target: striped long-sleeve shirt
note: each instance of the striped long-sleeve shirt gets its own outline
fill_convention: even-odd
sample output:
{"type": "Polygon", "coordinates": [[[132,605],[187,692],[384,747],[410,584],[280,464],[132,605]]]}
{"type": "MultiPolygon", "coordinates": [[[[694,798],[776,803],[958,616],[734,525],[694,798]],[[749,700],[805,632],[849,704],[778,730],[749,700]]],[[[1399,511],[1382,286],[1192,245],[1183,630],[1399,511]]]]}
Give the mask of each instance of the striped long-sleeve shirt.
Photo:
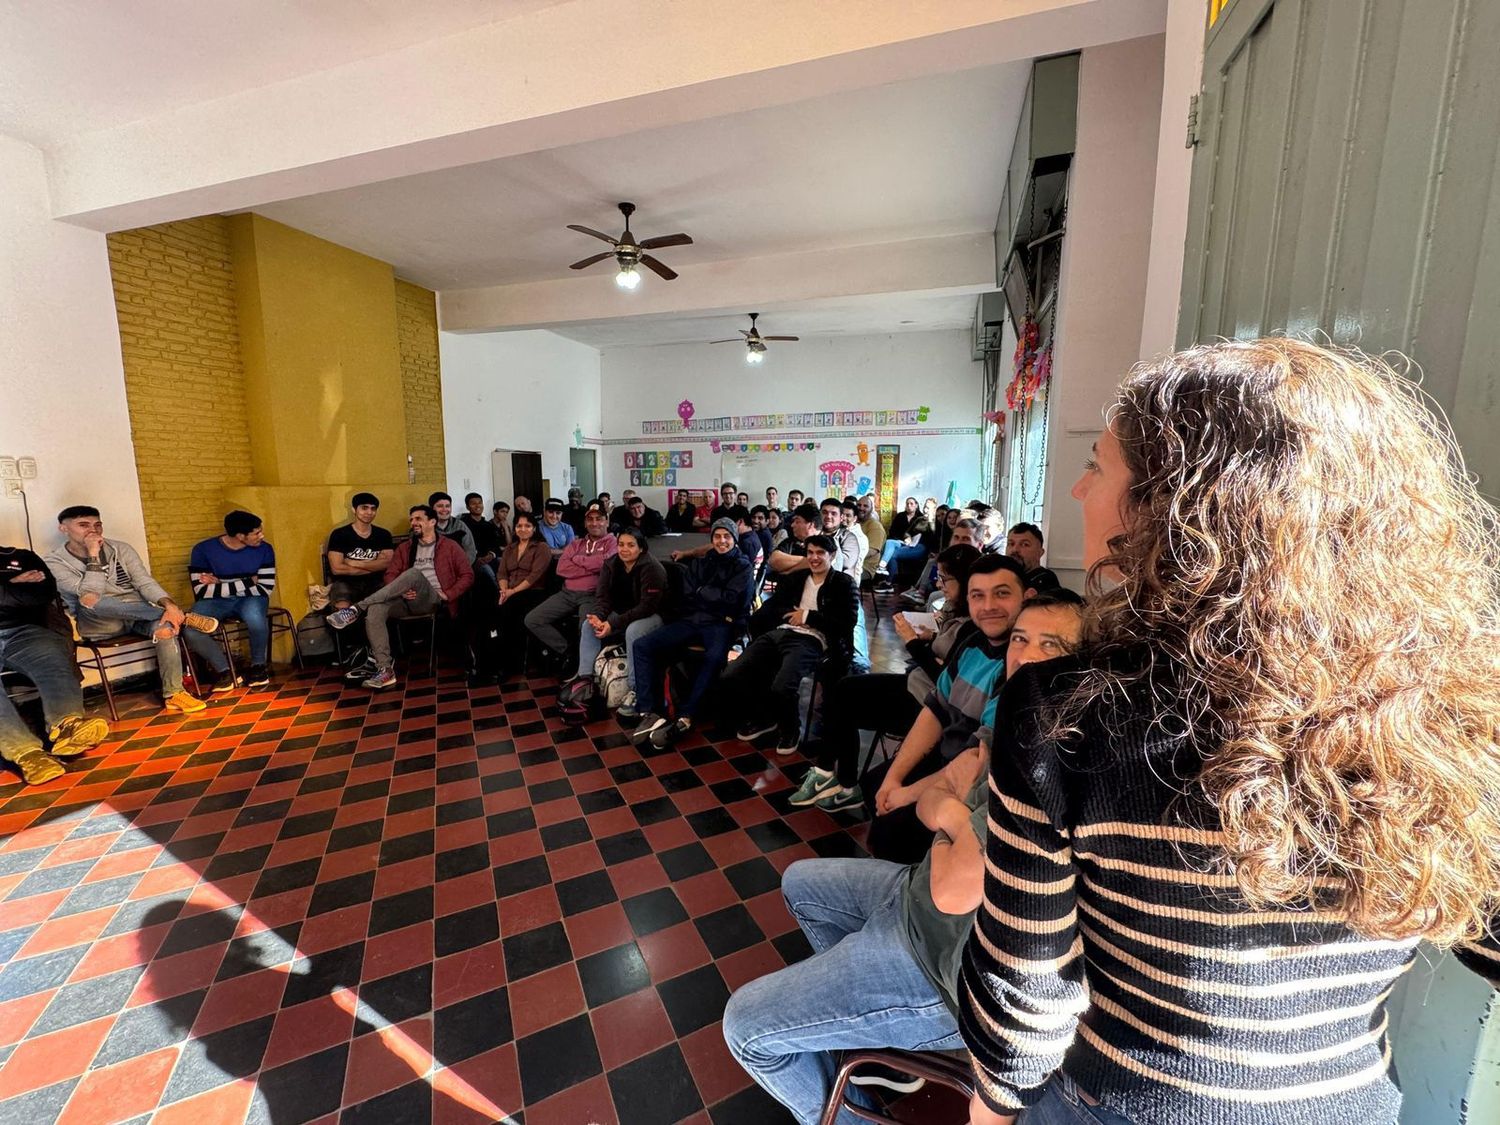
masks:
{"type": "Polygon", "coordinates": [[[275,553],[269,542],[233,549],[225,546],[219,537],[199,541],[192,550],[189,563],[190,580],[195,597],[202,598],[268,597],[276,582],[275,553]],[[215,581],[209,582],[203,580],[204,575],[212,575],[215,581]]]}
{"type": "MultiPolygon", "coordinates": [[[[1220,861],[1224,840],[1211,813],[1189,810],[1180,794],[1195,757],[1175,750],[1145,719],[1110,722],[1109,733],[1085,725],[1080,738],[1063,750],[1029,735],[1038,706],[1071,662],[1056,661],[1022,670],[1003,690],[991,761],[985,893],[965,955],[960,985],[961,1025],[984,1099],[997,1112],[1013,1112],[1035,1101],[1050,1074],[1061,1068],[1083,1088],[1139,1125],[1193,1121],[1194,1125],[1371,1125],[1396,1122],[1401,1097],[1389,1073],[1386,1000],[1414,959],[1417,942],[1364,939],[1331,909],[1251,911],[1220,861]]],[[[1460,958],[1494,982],[1500,979],[1500,946],[1491,941],[1458,949],[1460,958]]]]}

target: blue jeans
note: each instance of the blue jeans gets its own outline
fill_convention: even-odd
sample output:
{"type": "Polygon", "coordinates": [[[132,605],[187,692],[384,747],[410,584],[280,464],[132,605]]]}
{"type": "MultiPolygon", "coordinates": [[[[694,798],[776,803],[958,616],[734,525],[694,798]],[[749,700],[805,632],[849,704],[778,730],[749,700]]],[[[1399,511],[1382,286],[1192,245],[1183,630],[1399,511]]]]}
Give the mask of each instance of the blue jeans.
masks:
{"type": "MultiPolygon", "coordinates": [[[[49,728],[70,717],[84,714],[82,690],[73,665],[71,641],[45,626],[21,625],[0,629],[0,668],[19,672],[31,681],[41,698],[45,720],[49,728]]],[[[4,690],[0,690],[0,757],[13,761],[21,752],[40,748],[41,741],[26,724],[4,690]]]]}
{"type": "MultiPolygon", "coordinates": [[[[954,1016],[913,955],[907,938],[903,894],[908,868],[873,859],[815,859],[794,862],[783,876],[782,896],[814,949],[814,956],[745,985],[730,998],[722,1025],[729,1050],[755,1081],[790,1110],[801,1125],[816,1125],[831,1091],[840,1051],[874,1047],[916,1050],[957,1050],[964,1046],[954,1016]]],[[[840,1120],[853,1124],[857,1119],[847,1113],[840,1120]]]]}
{"type": "Polygon", "coordinates": [[[909,546],[898,540],[888,539],[882,551],[880,567],[888,569],[893,560],[903,561],[921,557],[927,553],[926,547],[920,545],[914,546],[909,546]]]}
{"type": "Polygon", "coordinates": [[[1057,1072],[1048,1080],[1042,1098],[1017,1116],[1017,1125],[1131,1125],[1130,1120],[1122,1114],[1103,1106],[1093,1106],[1083,1101],[1074,1082],[1065,1073],[1057,1072]]]}
{"type": "MultiPolygon", "coordinates": [[[[192,612],[214,617],[220,620],[239,619],[248,633],[250,649],[250,662],[252,666],[265,666],[268,662],[270,631],[268,617],[268,599],[264,597],[244,596],[200,599],[190,608],[192,612]]],[[[190,630],[186,634],[189,648],[220,675],[228,671],[228,664],[220,640],[216,637],[190,630]]]]}
{"type": "MultiPolygon", "coordinates": [[[[612,632],[602,640],[595,635],[592,629],[586,623],[580,626],[579,659],[576,673],[579,677],[592,675],[599,652],[605,647],[620,644],[621,638],[612,632]]],[[[626,627],[623,640],[626,651],[626,682],[633,685],[634,649],[638,639],[661,627],[663,621],[659,615],[653,614],[633,621],[626,627]]]]}
{"type": "Polygon", "coordinates": [[[137,598],[115,597],[101,597],[92,607],[77,607],[76,614],[79,634],[86,639],[102,639],[130,633],[152,639],[158,665],[164,698],[183,691],[183,665],[176,635],[159,640],[154,634],[164,614],[162,608],[137,598]]]}
{"type": "Polygon", "coordinates": [[[731,640],[731,627],[726,624],[700,624],[682,620],[668,623],[640,638],[634,648],[634,671],[631,683],[637,697],[636,710],[642,714],[661,713],[665,703],[661,698],[662,679],[667,660],[680,649],[692,644],[701,644],[705,650],[701,666],[680,711],[682,717],[694,716],[704,694],[724,667],[731,640]]]}

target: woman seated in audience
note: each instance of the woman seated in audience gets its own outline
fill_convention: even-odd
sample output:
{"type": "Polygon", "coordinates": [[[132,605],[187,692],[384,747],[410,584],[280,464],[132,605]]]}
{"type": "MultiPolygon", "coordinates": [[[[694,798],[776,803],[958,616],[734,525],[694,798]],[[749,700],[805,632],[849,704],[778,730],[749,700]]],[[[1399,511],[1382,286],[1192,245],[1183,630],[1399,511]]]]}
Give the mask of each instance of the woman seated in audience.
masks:
{"type": "MultiPolygon", "coordinates": [[[[626,651],[626,680],[630,683],[636,640],[661,626],[660,608],[666,589],[666,575],[662,563],[650,555],[647,537],[638,528],[624,528],[616,533],[617,553],[606,560],[600,573],[595,595],[595,610],[587,615],[580,629],[577,677],[593,676],[596,659],[603,646],[624,644],[626,651]]],[[[621,717],[635,718],[633,692],[618,709],[621,717]]]]}
{"type": "Polygon", "coordinates": [[[919,566],[922,560],[935,549],[936,539],[931,523],[918,507],[915,497],[907,497],[905,510],[893,517],[890,533],[883,549],[876,575],[882,578],[889,577],[894,564],[908,561],[914,568],[919,566]]]}
{"type": "Polygon", "coordinates": [[[501,681],[522,672],[525,660],[526,631],[523,624],[526,614],[542,602],[547,594],[545,587],[552,564],[551,551],[538,535],[535,517],[529,512],[516,512],[513,520],[512,539],[500,556],[497,574],[498,583],[497,622],[498,636],[496,649],[501,665],[498,671],[501,681]]]}
{"type": "Polygon", "coordinates": [[[882,731],[889,738],[899,740],[908,732],[933,688],[950,652],[975,628],[967,612],[968,575],[981,554],[975,547],[958,546],[938,558],[939,579],[949,607],[937,619],[936,631],[909,625],[903,612],[891,619],[910,656],[905,674],[882,673],[849,676],[831,683],[824,694],[822,708],[824,738],[806,745],[806,754],[815,762],[789,803],[795,806],[813,805],[843,791],[850,806],[862,801],[858,773],[861,730],[882,731]]]}
{"type": "Polygon", "coordinates": [[[771,541],[770,550],[775,551],[788,537],[789,533],[784,524],[781,511],[774,507],[768,509],[766,520],[766,528],[771,534],[771,541]]]}
{"type": "Polygon", "coordinates": [[[977,1070],[973,1125],[1070,1120],[1394,1125],[1402,1102],[1391,1065],[1388,999],[1425,939],[1500,982],[1500,630],[1500,547],[1494,514],[1466,474],[1447,426],[1430,413],[1412,384],[1381,361],[1285,338],[1205,344],[1139,368],[1123,381],[1074,494],[1082,506],[1084,561],[1096,594],[1079,656],[1024,668],[1003,689],[991,748],[985,894],[962,964],[959,1025],[977,1070]]]}
{"type": "Polygon", "coordinates": [[[697,515],[690,495],[687,490],[679,490],[675,495],[674,501],[665,518],[668,531],[675,533],[689,533],[697,528],[697,515]]]}
{"type": "Polygon", "coordinates": [[[931,521],[935,536],[934,550],[940,553],[949,546],[949,538],[947,520],[947,516],[950,509],[945,505],[939,505],[936,510],[931,521]]]}

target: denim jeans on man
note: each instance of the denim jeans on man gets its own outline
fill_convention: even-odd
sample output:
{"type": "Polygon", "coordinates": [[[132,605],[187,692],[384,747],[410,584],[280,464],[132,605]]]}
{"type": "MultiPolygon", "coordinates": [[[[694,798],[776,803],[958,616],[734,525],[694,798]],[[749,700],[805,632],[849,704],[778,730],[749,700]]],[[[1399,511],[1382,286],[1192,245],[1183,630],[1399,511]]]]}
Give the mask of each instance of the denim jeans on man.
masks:
{"type": "Polygon", "coordinates": [[[662,678],[666,670],[664,661],[696,643],[704,648],[702,663],[686,698],[679,709],[679,715],[691,717],[695,714],[709,687],[724,668],[731,641],[731,627],[727,624],[702,624],[680,620],[668,623],[638,639],[634,652],[634,672],[631,684],[637,695],[636,709],[642,714],[663,713],[666,701],[662,697],[662,678]]]}
{"type": "Polygon", "coordinates": [[[163,695],[169,697],[183,690],[183,665],[176,635],[158,639],[154,635],[164,615],[163,609],[139,598],[104,596],[89,607],[78,606],[77,621],[79,635],[86,639],[102,639],[132,633],[152,640],[158,665],[163,695]]]}
{"type": "MultiPolygon", "coordinates": [[[[268,665],[270,633],[268,615],[269,600],[265,597],[253,596],[198,599],[191,608],[191,612],[214,617],[222,621],[237,619],[243,623],[249,638],[250,663],[253,668],[268,665]]],[[[228,671],[228,662],[219,637],[188,629],[186,636],[190,649],[218,673],[222,674],[228,671]]]]}
{"type": "MultiPolygon", "coordinates": [[[[907,867],[871,859],[800,860],[787,868],[781,889],[788,907],[815,950],[812,957],[743,986],[730,998],[722,1024],[729,1050],[756,1082],[786,1106],[801,1125],[817,1123],[832,1087],[840,1050],[875,1047],[916,1050],[955,1050],[963,1047],[954,1015],[914,957],[907,939],[903,892],[908,873],[907,867]]],[[[855,1125],[857,1118],[844,1113],[839,1125],[855,1125]]]]}
{"type": "Polygon", "coordinates": [[[927,552],[927,547],[920,545],[910,546],[898,540],[888,539],[882,551],[880,566],[888,569],[893,561],[903,561],[923,557],[927,552]]]}
{"type": "MultiPolygon", "coordinates": [[[[592,675],[599,652],[605,647],[621,644],[621,638],[612,632],[602,640],[595,635],[592,628],[583,622],[580,628],[579,659],[576,673],[579,677],[592,675]]],[[[634,654],[635,645],[639,638],[652,632],[662,626],[662,618],[655,613],[631,622],[625,629],[623,641],[626,649],[626,684],[633,684],[634,654]]]]}
{"type": "MultiPolygon", "coordinates": [[[[50,729],[65,719],[84,714],[82,693],[73,662],[71,642],[59,633],[43,626],[26,624],[0,629],[0,668],[19,672],[29,680],[40,695],[46,724],[50,729]]],[[[0,690],[0,757],[13,761],[24,751],[37,749],[42,742],[24,721],[4,690],[0,690]]]]}

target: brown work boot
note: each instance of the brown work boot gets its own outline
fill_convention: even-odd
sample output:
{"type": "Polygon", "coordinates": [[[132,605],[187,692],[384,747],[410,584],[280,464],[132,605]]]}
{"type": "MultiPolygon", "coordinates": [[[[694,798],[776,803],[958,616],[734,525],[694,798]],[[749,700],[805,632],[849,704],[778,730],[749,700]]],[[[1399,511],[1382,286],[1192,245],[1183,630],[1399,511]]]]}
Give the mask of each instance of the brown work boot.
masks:
{"type": "Polygon", "coordinates": [[[64,719],[51,730],[50,737],[51,742],[50,755],[56,758],[69,758],[78,756],[99,745],[109,734],[109,724],[102,718],[82,716],[72,716],[64,719]]]}
{"type": "Polygon", "coordinates": [[[25,782],[29,784],[43,784],[63,775],[65,771],[63,764],[38,746],[19,753],[13,760],[22,775],[25,782]]]}

